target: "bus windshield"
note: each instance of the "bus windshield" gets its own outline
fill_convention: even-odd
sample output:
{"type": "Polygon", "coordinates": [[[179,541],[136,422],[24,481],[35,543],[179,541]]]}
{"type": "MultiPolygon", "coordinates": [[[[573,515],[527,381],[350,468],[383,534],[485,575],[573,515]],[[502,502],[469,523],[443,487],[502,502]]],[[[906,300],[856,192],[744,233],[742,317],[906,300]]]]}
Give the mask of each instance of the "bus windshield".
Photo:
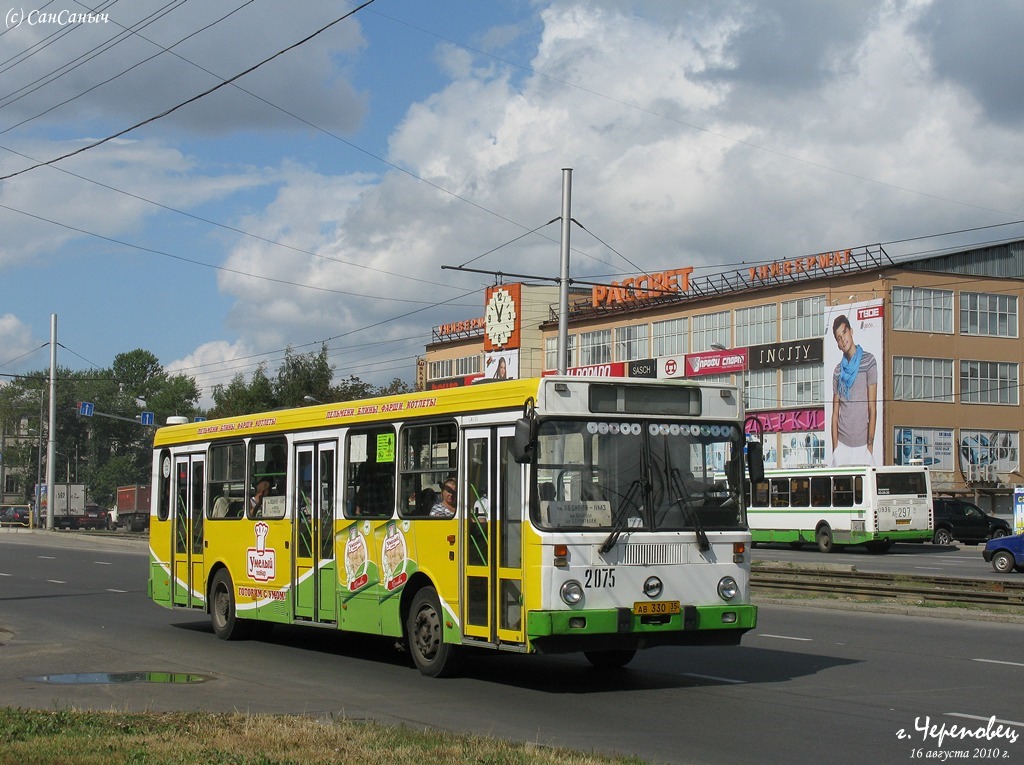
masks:
{"type": "Polygon", "coordinates": [[[678,422],[639,421],[543,420],[538,429],[535,502],[531,509],[535,525],[548,530],[638,531],[729,530],[746,527],[741,498],[743,437],[739,427],[732,423],[682,424],[678,422]]]}

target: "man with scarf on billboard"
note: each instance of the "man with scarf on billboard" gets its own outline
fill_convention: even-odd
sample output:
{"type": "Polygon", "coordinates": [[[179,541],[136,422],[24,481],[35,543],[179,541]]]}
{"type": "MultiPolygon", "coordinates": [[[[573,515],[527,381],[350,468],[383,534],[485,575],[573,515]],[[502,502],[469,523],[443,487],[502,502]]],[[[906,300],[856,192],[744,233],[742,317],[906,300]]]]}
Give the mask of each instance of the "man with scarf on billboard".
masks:
{"type": "Polygon", "coordinates": [[[831,430],[833,448],[832,465],[876,465],[873,451],[876,422],[876,399],[878,379],[877,363],[873,355],[854,343],[851,325],[846,315],[840,315],[833,321],[832,330],[842,357],[833,374],[833,398],[831,430]]]}

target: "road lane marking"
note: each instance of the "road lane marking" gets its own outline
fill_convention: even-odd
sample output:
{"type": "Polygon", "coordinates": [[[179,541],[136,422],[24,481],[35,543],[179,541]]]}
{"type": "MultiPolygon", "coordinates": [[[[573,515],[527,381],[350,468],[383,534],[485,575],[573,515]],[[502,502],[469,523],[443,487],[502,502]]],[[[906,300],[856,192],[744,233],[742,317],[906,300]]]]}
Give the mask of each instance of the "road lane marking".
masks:
{"type": "Polygon", "coordinates": [[[45,580],[50,583],[61,584],[66,584],[67,582],[62,580],[58,580],[48,579],[49,580],[45,580]]]}
{"type": "Polygon", "coordinates": [[[709,680],[719,682],[733,684],[743,684],[747,681],[722,677],[692,673],[683,673],[683,676],[699,679],[709,680]]]}
{"type": "Polygon", "coordinates": [[[112,562],[102,561],[94,561],[93,563],[97,565],[113,565],[113,563],[112,562]]]}
{"type": "Polygon", "coordinates": [[[771,638],[785,640],[810,642],[814,639],[809,638],[789,636],[779,635],[764,633],[754,633],[759,637],[771,638]]]}
{"type": "Polygon", "coordinates": [[[117,593],[126,593],[129,592],[124,590],[118,589],[114,589],[108,588],[107,590],[108,592],[117,593]]]}
{"type": "Polygon", "coordinates": [[[1023,667],[1024,667],[1024,663],[999,660],[985,659],[980,658],[976,658],[971,660],[978,662],[1023,667]]]}
{"type": "Polygon", "coordinates": [[[991,720],[997,723],[1008,725],[1024,727],[1024,722],[1000,719],[991,717],[986,717],[961,713],[945,713],[946,716],[950,716],[984,722],[991,720]]]}
{"type": "Polygon", "coordinates": [[[54,560],[57,558],[54,556],[37,556],[38,559],[50,560],[54,560]]]}

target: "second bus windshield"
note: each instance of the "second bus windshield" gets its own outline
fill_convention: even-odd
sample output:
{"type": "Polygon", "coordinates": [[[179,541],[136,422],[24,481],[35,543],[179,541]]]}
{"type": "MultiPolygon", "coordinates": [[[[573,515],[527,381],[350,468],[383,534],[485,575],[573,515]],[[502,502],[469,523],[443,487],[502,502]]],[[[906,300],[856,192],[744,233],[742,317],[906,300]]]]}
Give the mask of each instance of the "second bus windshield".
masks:
{"type": "Polygon", "coordinates": [[[687,424],[651,421],[548,420],[541,423],[538,432],[536,504],[533,508],[534,521],[540,528],[586,530],[648,530],[737,529],[745,526],[740,494],[743,437],[738,426],[730,423],[687,424]]]}

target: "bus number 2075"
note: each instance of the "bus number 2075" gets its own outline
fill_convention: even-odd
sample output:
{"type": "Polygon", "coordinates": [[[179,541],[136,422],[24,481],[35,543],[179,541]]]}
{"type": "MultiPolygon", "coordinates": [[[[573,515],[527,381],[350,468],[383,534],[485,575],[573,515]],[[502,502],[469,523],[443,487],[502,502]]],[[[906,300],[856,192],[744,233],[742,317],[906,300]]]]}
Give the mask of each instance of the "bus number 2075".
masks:
{"type": "Polygon", "coordinates": [[[615,587],[615,568],[593,568],[585,570],[584,581],[584,587],[588,589],[593,588],[615,587]]]}

